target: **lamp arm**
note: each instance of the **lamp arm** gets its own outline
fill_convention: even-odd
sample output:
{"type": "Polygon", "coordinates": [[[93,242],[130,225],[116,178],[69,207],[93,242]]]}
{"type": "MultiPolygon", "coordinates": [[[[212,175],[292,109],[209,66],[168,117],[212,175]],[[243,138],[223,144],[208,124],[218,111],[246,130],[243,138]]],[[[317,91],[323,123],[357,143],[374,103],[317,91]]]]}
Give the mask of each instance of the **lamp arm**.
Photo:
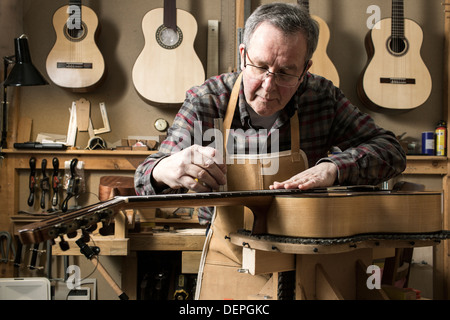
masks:
{"type": "Polygon", "coordinates": [[[8,110],[7,105],[8,105],[7,98],[7,86],[4,84],[7,78],[8,72],[8,66],[13,63],[14,63],[14,59],[13,61],[14,56],[7,56],[3,58],[4,67],[3,88],[2,110],[2,126],[1,141],[0,150],[7,147],[6,143],[7,135],[7,114],[8,110]]]}

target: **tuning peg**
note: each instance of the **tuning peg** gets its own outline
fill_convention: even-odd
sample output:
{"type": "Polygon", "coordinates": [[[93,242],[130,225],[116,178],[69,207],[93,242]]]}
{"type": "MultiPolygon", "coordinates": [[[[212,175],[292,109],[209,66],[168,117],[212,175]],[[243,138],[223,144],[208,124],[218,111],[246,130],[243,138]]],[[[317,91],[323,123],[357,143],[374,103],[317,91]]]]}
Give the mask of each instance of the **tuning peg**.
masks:
{"type": "Polygon", "coordinates": [[[88,243],[90,240],[90,236],[89,232],[85,229],[82,229],[82,234],[81,239],[86,243],[88,243]]]}
{"type": "Polygon", "coordinates": [[[93,224],[88,227],[84,229],[86,230],[86,231],[90,233],[91,233],[97,229],[97,224],[93,224]]]}
{"type": "Polygon", "coordinates": [[[70,239],[75,238],[78,234],[78,232],[76,231],[72,231],[74,232],[67,233],[67,237],[70,239]]]}
{"type": "Polygon", "coordinates": [[[70,247],[68,242],[65,240],[63,236],[60,236],[60,240],[59,245],[61,250],[64,251],[70,250],[69,249],[70,247]]]}
{"type": "Polygon", "coordinates": [[[102,221],[102,226],[99,230],[100,235],[105,236],[113,234],[114,230],[114,224],[113,224],[108,221],[102,221]]]}
{"type": "Polygon", "coordinates": [[[83,237],[80,237],[79,239],[74,242],[80,247],[80,252],[86,256],[89,260],[95,255],[98,255],[100,252],[100,248],[96,246],[91,247],[86,244],[83,237]]]}

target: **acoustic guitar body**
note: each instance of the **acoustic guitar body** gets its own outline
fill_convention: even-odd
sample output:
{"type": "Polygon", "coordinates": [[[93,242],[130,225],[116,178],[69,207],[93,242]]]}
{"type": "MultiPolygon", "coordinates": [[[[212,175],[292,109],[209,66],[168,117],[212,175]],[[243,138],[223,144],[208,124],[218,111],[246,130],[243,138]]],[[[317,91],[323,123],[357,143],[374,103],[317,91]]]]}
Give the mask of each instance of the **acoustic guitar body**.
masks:
{"type": "Polygon", "coordinates": [[[98,26],[98,18],[93,10],[85,6],[81,6],[82,10],[82,28],[77,34],[71,34],[68,30],[66,23],[68,18],[67,10],[69,6],[63,6],[56,11],[53,17],[53,23],[56,35],[56,41],[47,58],[46,65],[47,72],[51,80],[58,86],[78,92],[90,91],[98,85],[104,77],[105,65],[103,57],[95,42],[95,36],[98,26]]]}
{"type": "Polygon", "coordinates": [[[144,17],[142,23],[142,28],[144,32],[145,44],[133,67],[132,74],[133,82],[138,93],[146,100],[162,104],[178,104],[184,102],[186,91],[193,86],[202,84],[205,79],[205,74],[203,66],[194,49],[194,42],[197,32],[197,25],[196,21],[192,15],[184,10],[176,9],[176,16],[177,34],[174,38],[173,44],[167,45],[167,42],[162,42],[166,28],[163,23],[164,8],[158,8],[148,12],[144,17]]]}
{"type": "Polygon", "coordinates": [[[358,87],[358,93],[361,99],[368,107],[383,108],[402,110],[415,108],[423,104],[428,98],[431,92],[432,84],[431,76],[421,57],[420,51],[423,39],[423,33],[421,27],[411,20],[407,19],[404,20],[405,42],[398,44],[396,47],[392,44],[391,29],[392,18],[387,18],[379,21],[368,34],[366,38],[366,48],[369,56],[368,64],[362,74],[358,87]]]}
{"type": "Polygon", "coordinates": [[[313,15],[311,17],[318,23],[320,32],[317,46],[316,50],[313,55],[312,59],[313,63],[309,71],[312,73],[322,76],[332,81],[335,86],[339,88],[340,81],[338,73],[336,68],[331,60],[327,54],[327,48],[330,38],[330,31],[325,21],[321,18],[317,16],[313,15]]]}

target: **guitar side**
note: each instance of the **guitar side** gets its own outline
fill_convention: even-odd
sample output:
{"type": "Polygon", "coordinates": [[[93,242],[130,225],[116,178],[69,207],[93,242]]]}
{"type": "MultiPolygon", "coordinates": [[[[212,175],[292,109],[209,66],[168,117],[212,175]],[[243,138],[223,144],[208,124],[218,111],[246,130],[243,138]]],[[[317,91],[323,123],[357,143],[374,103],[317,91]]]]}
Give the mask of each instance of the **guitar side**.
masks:
{"type": "Polygon", "coordinates": [[[339,88],[340,81],[338,73],[336,68],[327,54],[327,47],[329,42],[330,36],[330,31],[325,21],[321,18],[317,16],[313,15],[311,17],[318,23],[319,27],[319,37],[317,46],[316,50],[313,55],[312,59],[313,63],[309,71],[312,73],[322,76],[332,81],[335,86],[339,88]]]}
{"type": "Polygon", "coordinates": [[[69,39],[64,31],[68,16],[67,11],[68,6],[63,6],[56,11],[53,17],[53,24],[56,35],[56,41],[47,58],[46,65],[47,72],[51,80],[57,85],[75,91],[88,91],[92,89],[101,82],[104,75],[105,65],[103,57],[95,42],[95,36],[98,26],[98,19],[94,11],[88,7],[82,5],[82,20],[87,29],[85,37],[76,41],[69,39]],[[89,64],[89,67],[78,67],[82,64],[89,64]],[[70,67],[61,67],[62,63],[70,67]]]}
{"type": "Polygon", "coordinates": [[[428,98],[431,92],[432,84],[431,76],[426,66],[421,57],[420,52],[423,39],[423,33],[421,28],[418,24],[411,20],[405,18],[405,35],[408,45],[408,50],[403,55],[394,55],[390,53],[387,44],[391,35],[391,18],[387,18],[379,21],[369,33],[366,38],[366,49],[369,57],[367,65],[361,76],[358,85],[358,93],[361,99],[368,107],[381,108],[404,110],[416,108],[424,103],[428,98]]]}
{"type": "Polygon", "coordinates": [[[157,41],[155,35],[159,27],[163,25],[163,8],[158,8],[148,12],[144,17],[142,23],[142,28],[144,32],[145,44],[133,67],[132,74],[133,82],[138,93],[146,100],[158,103],[178,104],[184,101],[186,91],[193,86],[202,84],[205,79],[205,72],[203,66],[194,49],[194,42],[197,32],[197,23],[191,14],[183,10],[177,9],[177,26],[182,32],[182,40],[179,46],[173,49],[167,49],[162,47],[157,41]]]}

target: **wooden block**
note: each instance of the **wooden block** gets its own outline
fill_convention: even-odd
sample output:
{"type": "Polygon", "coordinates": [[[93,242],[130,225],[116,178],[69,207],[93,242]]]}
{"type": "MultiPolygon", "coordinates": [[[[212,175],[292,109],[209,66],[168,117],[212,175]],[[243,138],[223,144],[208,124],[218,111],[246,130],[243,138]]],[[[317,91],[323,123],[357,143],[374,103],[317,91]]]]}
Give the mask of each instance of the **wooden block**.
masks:
{"type": "Polygon", "coordinates": [[[194,274],[198,273],[199,266],[202,253],[202,251],[182,251],[182,273],[185,274],[194,274]]]}
{"type": "Polygon", "coordinates": [[[316,264],[316,299],[321,300],[342,300],[344,299],[342,295],[337,287],[334,283],[331,278],[326,272],[321,264],[316,264]]]}
{"type": "Polygon", "coordinates": [[[149,150],[156,150],[158,146],[158,141],[152,140],[148,140],[147,139],[146,144],[149,150]]]}
{"type": "Polygon", "coordinates": [[[146,146],[133,146],[132,149],[134,151],[140,150],[143,151],[147,151],[148,149],[148,147],[146,146]]]}
{"type": "Polygon", "coordinates": [[[139,220],[141,223],[148,222],[154,222],[155,220],[156,212],[156,208],[141,208],[136,212],[138,212],[139,220]]]}
{"type": "Polygon", "coordinates": [[[277,300],[278,296],[278,278],[279,274],[278,273],[274,273],[267,282],[258,294],[254,295],[249,295],[248,298],[250,300],[277,300]]]}
{"type": "Polygon", "coordinates": [[[33,122],[31,118],[27,117],[21,117],[19,120],[18,126],[18,130],[16,142],[21,143],[31,141],[31,136],[32,122],[33,122]]]}
{"type": "Polygon", "coordinates": [[[388,258],[386,257],[391,257],[395,256],[395,248],[393,247],[389,248],[374,248],[373,251],[373,258],[374,260],[388,258]]]}
{"type": "Polygon", "coordinates": [[[265,251],[253,249],[247,247],[243,247],[243,252],[242,269],[246,269],[251,275],[264,274],[278,272],[290,271],[295,269],[295,255],[276,252],[265,251]]]}
{"type": "Polygon", "coordinates": [[[76,105],[77,123],[78,131],[85,132],[83,131],[88,131],[90,119],[90,102],[83,98],[76,101],[76,105]]]}
{"type": "Polygon", "coordinates": [[[132,147],[128,146],[118,146],[117,145],[116,150],[132,150],[132,147]]]}
{"type": "MultiPolygon", "coordinates": [[[[100,254],[106,256],[127,256],[130,251],[130,246],[129,239],[116,239],[112,236],[101,236],[97,237],[92,237],[93,243],[100,248],[100,254]]],[[[82,255],[78,246],[75,242],[79,237],[72,239],[65,239],[69,244],[69,250],[64,251],[60,249],[59,243],[60,241],[59,239],[55,239],[56,244],[52,248],[52,255],[73,255],[75,256],[82,255]]]]}

